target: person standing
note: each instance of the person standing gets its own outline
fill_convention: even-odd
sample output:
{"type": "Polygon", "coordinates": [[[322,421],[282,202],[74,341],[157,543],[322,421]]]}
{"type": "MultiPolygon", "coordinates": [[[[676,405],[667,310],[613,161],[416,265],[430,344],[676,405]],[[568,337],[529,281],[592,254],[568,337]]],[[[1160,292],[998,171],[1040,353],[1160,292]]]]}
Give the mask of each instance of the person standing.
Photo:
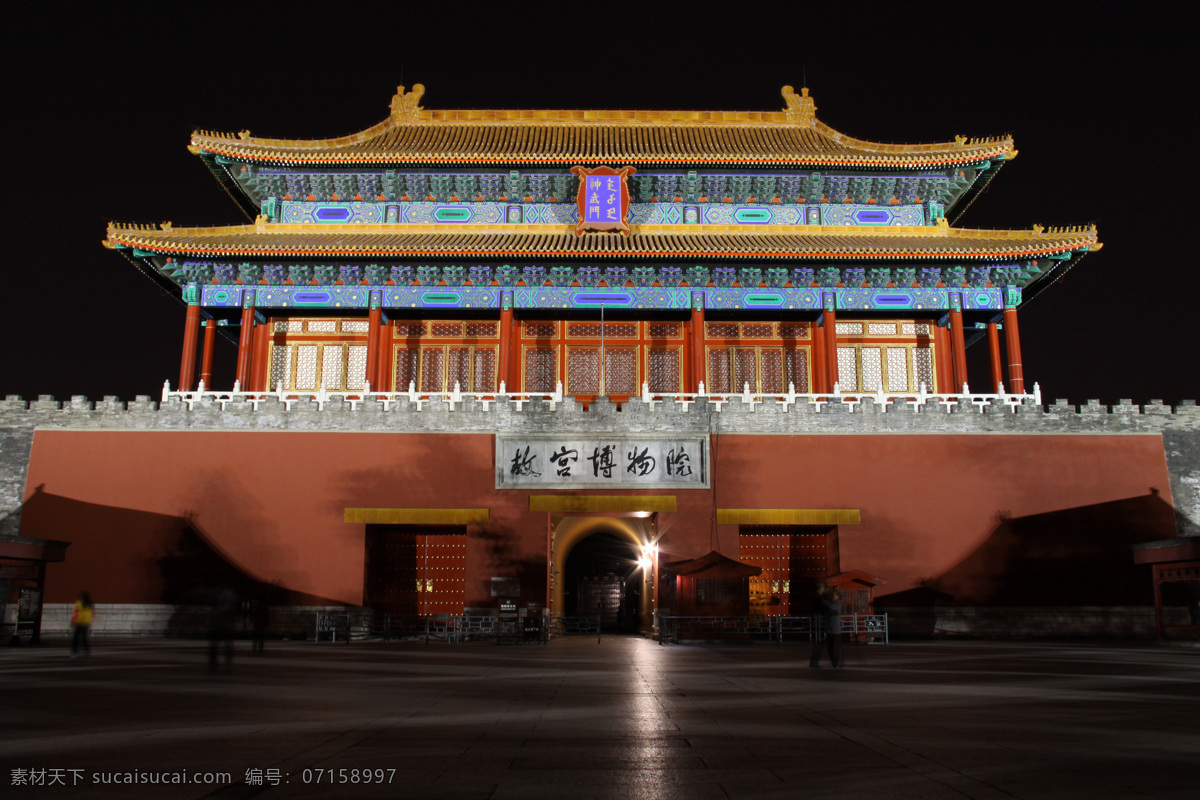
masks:
{"type": "Polygon", "coordinates": [[[225,586],[214,597],[211,613],[209,660],[210,670],[216,670],[219,650],[223,649],[225,667],[228,672],[232,668],[233,638],[239,606],[239,598],[231,586],[225,586]]]}
{"type": "Polygon", "coordinates": [[[88,592],[84,591],[80,595],[74,605],[71,621],[73,633],[69,657],[74,658],[78,655],[78,651],[82,648],[85,654],[90,655],[89,633],[95,618],[94,605],[88,592]]]}
{"type": "Polygon", "coordinates": [[[814,599],[812,615],[813,647],[810,659],[810,668],[820,667],[820,657],[823,646],[827,646],[831,663],[834,668],[841,668],[843,664],[841,656],[841,598],[836,589],[823,583],[818,583],[814,599]]]}

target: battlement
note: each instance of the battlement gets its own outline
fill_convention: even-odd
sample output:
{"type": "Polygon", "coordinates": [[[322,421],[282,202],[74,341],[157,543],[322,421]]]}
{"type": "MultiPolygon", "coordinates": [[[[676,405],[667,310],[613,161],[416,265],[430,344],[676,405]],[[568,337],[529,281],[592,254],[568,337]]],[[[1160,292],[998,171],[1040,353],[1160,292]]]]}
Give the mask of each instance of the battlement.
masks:
{"type": "Polygon", "coordinates": [[[349,397],[338,393],[282,398],[274,393],[202,393],[192,401],[171,392],[164,403],[143,395],[128,403],[110,395],[97,403],[79,395],[63,402],[45,394],[32,402],[12,394],[0,402],[0,428],[36,428],[170,430],[296,430],[469,433],[532,432],[550,430],[639,432],[667,430],[731,434],[918,434],[1018,434],[1157,433],[1168,429],[1200,431],[1200,409],[1192,399],[1171,407],[1156,399],[1142,406],[1125,399],[1110,407],[1093,400],[1078,406],[1061,399],[1048,406],[1029,399],[981,402],[982,395],[925,396],[923,400],[869,395],[839,395],[823,401],[787,400],[787,396],[735,395],[693,396],[679,400],[632,398],[618,405],[604,397],[586,406],[572,398],[552,395],[480,397],[466,394],[416,395],[397,393],[349,397]]]}

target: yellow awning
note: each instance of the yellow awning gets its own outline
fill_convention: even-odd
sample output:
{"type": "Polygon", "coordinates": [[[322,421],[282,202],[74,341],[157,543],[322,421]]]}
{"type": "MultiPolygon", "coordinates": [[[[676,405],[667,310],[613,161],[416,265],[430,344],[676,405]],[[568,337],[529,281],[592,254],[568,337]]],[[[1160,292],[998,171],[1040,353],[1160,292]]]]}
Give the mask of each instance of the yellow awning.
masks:
{"type": "Polygon", "coordinates": [[[485,508],[346,508],[344,512],[344,522],[358,524],[460,525],[473,524],[486,524],[489,520],[489,509],[485,508]]]}
{"type": "Polygon", "coordinates": [[[860,509],[725,509],[717,508],[717,523],[722,524],[759,525],[819,525],[860,524],[860,509]]]}
{"type": "Polygon", "coordinates": [[[598,495],[578,496],[574,495],[531,495],[530,500],[530,510],[557,513],[579,514],[588,513],[675,512],[676,510],[676,497],[672,495],[639,496],[633,495],[608,496],[598,495]]]}

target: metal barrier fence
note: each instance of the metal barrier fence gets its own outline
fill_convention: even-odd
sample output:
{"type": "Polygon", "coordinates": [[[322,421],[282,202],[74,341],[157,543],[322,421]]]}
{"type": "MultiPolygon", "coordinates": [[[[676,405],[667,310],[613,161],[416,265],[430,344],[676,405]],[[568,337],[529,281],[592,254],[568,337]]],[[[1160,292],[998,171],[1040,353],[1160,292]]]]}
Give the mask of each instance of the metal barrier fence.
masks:
{"type": "Polygon", "coordinates": [[[548,625],[546,629],[547,638],[552,636],[575,635],[596,635],[597,643],[601,643],[601,615],[592,616],[552,616],[548,618],[548,625]]]}
{"type": "MultiPolygon", "coordinates": [[[[709,616],[664,616],[659,616],[658,637],[659,644],[677,643],[681,640],[710,638],[747,639],[765,639],[781,645],[785,638],[797,641],[812,641],[813,629],[811,616],[766,616],[762,615],[713,617],[709,616]]],[[[852,642],[889,644],[887,614],[862,615],[842,615],[842,632],[852,642]]]]}

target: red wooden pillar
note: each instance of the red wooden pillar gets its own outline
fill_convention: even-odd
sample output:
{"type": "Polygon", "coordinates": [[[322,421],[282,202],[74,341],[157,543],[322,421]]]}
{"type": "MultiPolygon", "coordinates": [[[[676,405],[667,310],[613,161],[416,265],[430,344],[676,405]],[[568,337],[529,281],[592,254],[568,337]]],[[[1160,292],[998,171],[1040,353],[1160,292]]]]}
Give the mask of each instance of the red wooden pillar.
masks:
{"type": "Polygon", "coordinates": [[[206,389],[211,389],[212,383],[213,361],[217,324],[216,319],[209,319],[204,322],[204,335],[200,379],[206,389]]]}
{"type": "Polygon", "coordinates": [[[694,393],[699,391],[699,384],[705,381],[705,354],[704,350],[705,334],[705,319],[704,292],[691,292],[691,326],[689,342],[690,360],[689,358],[691,376],[687,388],[688,392],[694,393]]]}
{"type": "Polygon", "coordinates": [[[242,390],[248,390],[251,375],[251,371],[254,318],[254,289],[243,290],[243,303],[235,380],[239,383],[242,390]]]}
{"type": "Polygon", "coordinates": [[[199,287],[195,284],[189,284],[184,291],[184,296],[186,303],[185,329],[183,341],[179,385],[179,391],[191,391],[194,387],[196,353],[200,320],[199,287]]]}
{"type": "Polygon", "coordinates": [[[825,349],[827,392],[832,392],[835,384],[839,382],[837,351],[836,316],[836,294],[827,291],[823,296],[823,307],[822,316],[825,332],[824,339],[825,349]]]}
{"type": "Polygon", "coordinates": [[[268,380],[270,338],[269,331],[269,322],[254,325],[253,332],[250,389],[254,391],[263,391],[268,380]]]}
{"type": "Polygon", "coordinates": [[[812,392],[816,394],[828,392],[827,383],[826,355],[825,344],[825,331],[823,326],[814,321],[813,328],[813,383],[812,392]]]}
{"type": "Polygon", "coordinates": [[[369,294],[369,310],[367,334],[367,352],[365,372],[365,378],[373,391],[381,391],[379,378],[380,370],[379,360],[380,350],[379,330],[382,314],[382,292],[372,290],[369,294]]]}
{"type": "Polygon", "coordinates": [[[1006,306],[1004,310],[1004,322],[1006,345],[1008,359],[1010,391],[1016,394],[1024,394],[1025,386],[1016,309],[1015,305],[1009,306],[1006,301],[1006,306]]]}
{"type": "Polygon", "coordinates": [[[991,375],[992,393],[998,393],[1003,380],[999,336],[996,322],[988,322],[987,327],[987,337],[989,353],[989,362],[991,375]]]}
{"type": "Polygon", "coordinates": [[[967,372],[967,364],[965,356],[965,341],[961,308],[961,295],[950,294],[951,306],[949,313],[953,383],[952,393],[961,392],[964,384],[968,383],[967,372]]]}
{"type": "Polygon", "coordinates": [[[381,323],[378,329],[378,356],[377,369],[378,391],[392,391],[393,365],[392,326],[386,315],[381,315],[381,323]]]}
{"type": "Polygon", "coordinates": [[[499,352],[497,372],[498,382],[503,381],[506,385],[506,391],[518,391],[518,389],[510,379],[514,327],[513,296],[512,291],[502,291],[499,326],[499,352]]]}
{"type": "Polygon", "coordinates": [[[953,381],[952,370],[949,357],[949,337],[947,328],[940,324],[933,324],[934,339],[935,381],[937,386],[932,389],[937,393],[947,393],[953,381]]]}

